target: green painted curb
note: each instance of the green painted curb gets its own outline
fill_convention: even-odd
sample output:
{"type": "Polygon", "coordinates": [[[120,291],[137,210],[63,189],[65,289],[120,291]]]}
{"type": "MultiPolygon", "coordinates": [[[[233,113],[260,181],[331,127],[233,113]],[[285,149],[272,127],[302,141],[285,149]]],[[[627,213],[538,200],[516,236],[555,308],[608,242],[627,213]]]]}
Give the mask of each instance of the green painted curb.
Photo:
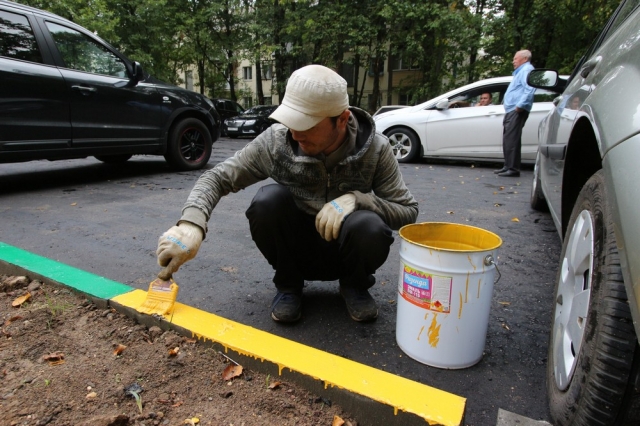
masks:
{"type": "Polygon", "coordinates": [[[110,299],[116,296],[132,291],[133,288],[121,283],[104,278],[96,275],[26,251],[2,242],[0,242],[0,259],[6,262],[46,277],[72,288],[80,292],[103,299],[110,299]]]}

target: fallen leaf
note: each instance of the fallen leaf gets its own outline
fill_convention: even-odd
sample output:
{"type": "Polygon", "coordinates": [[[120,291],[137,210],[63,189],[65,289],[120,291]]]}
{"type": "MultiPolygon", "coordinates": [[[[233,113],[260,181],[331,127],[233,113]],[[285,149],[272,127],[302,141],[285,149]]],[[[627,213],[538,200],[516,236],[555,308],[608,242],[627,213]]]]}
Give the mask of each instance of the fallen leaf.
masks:
{"type": "Polygon", "coordinates": [[[169,350],[169,357],[173,357],[177,355],[179,351],[179,347],[175,347],[175,348],[169,350]]]}
{"type": "Polygon", "coordinates": [[[238,271],[236,267],[228,266],[226,267],[221,267],[220,269],[225,272],[233,273],[237,273],[237,271],[238,271]]]}
{"type": "Polygon", "coordinates": [[[73,202],[75,203],[71,203],[71,206],[76,206],[77,204],[77,202],[73,202]]]}
{"type": "Polygon", "coordinates": [[[452,211],[447,211],[447,214],[452,215],[455,213],[452,211]]]}
{"type": "Polygon", "coordinates": [[[12,306],[14,307],[18,307],[20,306],[31,298],[31,295],[28,291],[26,294],[17,298],[12,302],[12,306]]]}
{"type": "Polygon", "coordinates": [[[43,356],[43,360],[47,361],[50,365],[57,365],[61,364],[65,362],[64,359],[65,356],[63,352],[54,352],[43,356]]]}
{"type": "Polygon", "coordinates": [[[225,369],[222,374],[222,376],[223,380],[227,381],[241,375],[243,370],[243,367],[239,365],[229,364],[225,369]]]}
{"type": "Polygon", "coordinates": [[[276,389],[282,385],[282,383],[278,381],[274,382],[273,382],[267,387],[270,389],[276,389]]]}
{"type": "Polygon", "coordinates": [[[503,186],[499,187],[499,190],[504,190],[504,188],[506,187],[503,186]]]}
{"type": "Polygon", "coordinates": [[[332,426],[343,426],[345,423],[343,419],[336,415],[334,415],[333,422],[332,421],[332,426]]]}
{"type": "Polygon", "coordinates": [[[510,220],[513,222],[519,222],[519,219],[515,217],[510,220]]]}
{"type": "Polygon", "coordinates": [[[121,344],[118,344],[115,348],[113,354],[116,356],[120,355],[126,348],[126,346],[121,344]]]}
{"type": "Polygon", "coordinates": [[[510,305],[510,302],[499,302],[499,304],[504,305],[510,305]]]}
{"type": "Polygon", "coordinates": [[[510,328],[505,324],[503,323],[501,324],[503,328],[507,329],[505,330],[510,330],[510,328]]]}
{"type": "Polygon", "coordinates": [[[182,401],[177,401],[176,403],[171,406],[174,407],[178,407],[184,404],[183,403],[182,401]]]}
{"type": "Polygon", "coordinates": [[[503,205],[499,203],[494,203],[494,206],[496,207],[500,207],[503,205]]]}
{"type": "Polygon", "coordinates": [[[184,420],[184,424],[194,425],[199,423],[199,418],[195,417],[192,418],[184,420]]]}
{"type": "Polygon", "coordinates": [[[19,315],[14,315],[5,321],[4,325],[6,326],[10,324],[15,321],[22,319],[23,317],[19,315]]]}
{"type": "Polygon", "coordinates": [[[90,399],[95,398],[97,397],[97,393],[94,391],[95,392],[91,392],[85,396],[87,397],[85,398],[90,399]]]}

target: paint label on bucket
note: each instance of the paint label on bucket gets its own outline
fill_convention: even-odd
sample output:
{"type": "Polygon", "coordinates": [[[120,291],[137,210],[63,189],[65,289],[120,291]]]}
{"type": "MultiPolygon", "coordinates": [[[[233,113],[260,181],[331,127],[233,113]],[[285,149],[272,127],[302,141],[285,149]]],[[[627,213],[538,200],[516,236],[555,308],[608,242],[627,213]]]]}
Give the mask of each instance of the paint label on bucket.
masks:
{"type": "Polygon", "coordinates": [[[402,278],[399,283],[398,290],[401,296],[410,303],[425,309],[443,313],[449,313],[451,306],[450,300],[453,282],[453,277],[447,276],[436,275],[419,270],[403,264],[402,278]]]}

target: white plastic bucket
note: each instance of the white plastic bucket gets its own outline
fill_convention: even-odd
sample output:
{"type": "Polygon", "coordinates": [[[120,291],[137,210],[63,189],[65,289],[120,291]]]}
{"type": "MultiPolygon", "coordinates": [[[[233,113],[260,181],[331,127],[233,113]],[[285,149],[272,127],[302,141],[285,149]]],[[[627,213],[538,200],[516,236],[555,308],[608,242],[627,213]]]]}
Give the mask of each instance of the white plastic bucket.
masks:
{"type": "Polygon", "coordinates": [[[502,244],[501,238],[494,233],[472,226],[438,222],[406,225],[400,229],[400,275],[398,284],[396,338],[398,345],[408,356],[427,365],[448,369],[457,369],[471,366],[480,361],[484,350],[494,283],[496,251],[502,244]]]}

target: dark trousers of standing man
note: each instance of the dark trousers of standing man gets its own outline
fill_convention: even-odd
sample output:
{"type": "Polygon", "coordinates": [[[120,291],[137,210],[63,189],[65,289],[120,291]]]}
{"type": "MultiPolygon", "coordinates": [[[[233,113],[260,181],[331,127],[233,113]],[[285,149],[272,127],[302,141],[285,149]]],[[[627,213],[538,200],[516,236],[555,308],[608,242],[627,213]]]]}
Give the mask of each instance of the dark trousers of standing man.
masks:
{"type": "Polygon", "coordinates": [[[275,270],[273,281],[280,292],[289,293],[298,293],[302,291],[304,280],[330,281],[339,279],[341,286],[367,289],[375,284],[374,272],[386,261],[393,240],[392,231],[377,214],[366,210],[355,211],[346,218],[342,225],[338,239],[330,242],[325,241],[315,229],[315,215],[309,215],[298,208],[289,190],[284,186],[277,184],[269,184],[259,189],[246,213],[250,226],[251,235],[258,248],[275,270]]]}
{"type": "Polygon", "coordinates": [[[514,110],[504,115],[503,123],[503,143],[504,165],[504,169],[517,172],[520,172],[521,162],[521,146],[522,130],[530,113],[524,110],[520,112],[514,110]]]}

